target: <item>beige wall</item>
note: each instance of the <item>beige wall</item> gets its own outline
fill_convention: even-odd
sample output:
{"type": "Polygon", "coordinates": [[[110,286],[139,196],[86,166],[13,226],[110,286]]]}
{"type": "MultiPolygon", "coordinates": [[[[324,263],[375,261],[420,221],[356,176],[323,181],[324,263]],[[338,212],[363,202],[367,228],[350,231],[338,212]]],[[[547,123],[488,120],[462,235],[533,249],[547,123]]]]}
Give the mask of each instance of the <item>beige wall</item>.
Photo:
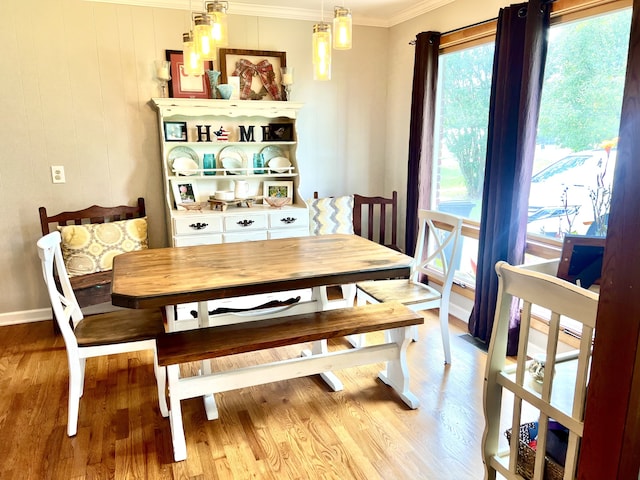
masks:
{"type": "MultiPolygon", "coordinates": [[[[160,93],[153,76],[153,60],[163,58],[165,49],[181,49],[181,35],[188,25],[188,12],[68,0],[27,0],[0,3],[0,141],[1,264],[6,268],[1,282],[0,323],[45,317],[48,303],[41,279],[35,245],[40,232],[37,210],[43,204],[52,212],[78,209],[94,204],[106,206],[134,202],[139,195],[146,198],[152,246],[166,246],[156,118],[148,99],[160,93]],[[64,165],[67,179],[66,184],[51,184],[50,165],[64,165]]],[[[288,64],[297,70],[292,98],[305,104],[299,119],[299,158],[302,194],[309,198],[316,189],[324,196],[349,193],[378,194],[405,190],[408,130],[413,48],[407,44],[421,30],[448,30],[497,15],[498,7],[508,2],[459,0],[451,5],[393,28],[355,27],[353,50],[334,54],[332,82],[313,82],[310,61],[311,22],[236,16],[230,18],[230,47],[286,51],[288,64]]]]}

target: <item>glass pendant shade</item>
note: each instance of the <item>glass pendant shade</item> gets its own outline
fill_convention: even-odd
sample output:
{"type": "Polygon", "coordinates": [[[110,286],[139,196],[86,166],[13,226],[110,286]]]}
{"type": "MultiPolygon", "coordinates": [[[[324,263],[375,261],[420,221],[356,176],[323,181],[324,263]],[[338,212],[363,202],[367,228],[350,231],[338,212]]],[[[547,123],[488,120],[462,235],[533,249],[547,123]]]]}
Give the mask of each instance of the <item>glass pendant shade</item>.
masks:
{"type": "Polygon", "coordinates": [[[218,47],[224,47],[228,46],[228,34],[226,6],[225,3],[216,1],[211,3],[206,3],[207,13],[211,20],[212,28],[212,36],[213,40],[218,47]]]}
{"type": "Polygon", "coordinates": [[[183,64],[184,74],[194,76],[204,75],[204,69],[203,62],[196,50],[193,39],[193,35],[190,33],[183,33],[183,64]]]}
{"type": "Polygon", "coordinates": [[[323,22],[314,25],[312,41],[313,45],[313,72],[314,80],[331,80],[331,33],[329,24],[323,22]]]}
{"type": "Polygon", "coordinates": [[[195,47],[197,52],[200,56],[201,60],[206,61],[211,61],[216,60],[216,46],[212,36],[212,23],[210,17],[206,13],[195,17],[194,23],[195,23],[193,34],[195,47]]]}
{"type": "Polygon", "coordinates": [[[347,50],[352,48],[352,18],[350,9],[338,6],[334,7],[333,32],[333,48],[339,50],[347,50]]]}

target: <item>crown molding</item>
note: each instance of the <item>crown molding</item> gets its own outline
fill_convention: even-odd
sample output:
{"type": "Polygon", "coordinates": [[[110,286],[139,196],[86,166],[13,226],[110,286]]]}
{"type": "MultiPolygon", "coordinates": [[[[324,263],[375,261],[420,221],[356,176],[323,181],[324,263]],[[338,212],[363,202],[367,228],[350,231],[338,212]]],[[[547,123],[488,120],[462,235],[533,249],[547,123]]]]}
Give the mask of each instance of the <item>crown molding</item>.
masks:
{"type": "MultiPolygon", "coordinates": [[[[238,15],[255,16],[296,20],[320,21],[319,9],[310,9],[304,8],[271,6],[256,4],[229,2],[228,14],[238,15]]],[[[417,2],[411,7],[403,10],[392,16],[379,17],[363,16],[353,12],[353,23],[357,25],[389,28],[396,25],[454,2],[456,0],[424,0],[417,2]]],[[[203,1],[199,0],[190,0],[190,5],[184,0],[83,0],[90,2],[121,4],[135,6],[189,10],[198,11],[202,10],[203,1]]]]}
{"type": "Polygon", "coordinates": [[[425,0],[427,1],[418,2],[413,6],[401,11],[390,19],[388,27],[394,26],[422,15],[452,3],[456,0],[425,0]]]}

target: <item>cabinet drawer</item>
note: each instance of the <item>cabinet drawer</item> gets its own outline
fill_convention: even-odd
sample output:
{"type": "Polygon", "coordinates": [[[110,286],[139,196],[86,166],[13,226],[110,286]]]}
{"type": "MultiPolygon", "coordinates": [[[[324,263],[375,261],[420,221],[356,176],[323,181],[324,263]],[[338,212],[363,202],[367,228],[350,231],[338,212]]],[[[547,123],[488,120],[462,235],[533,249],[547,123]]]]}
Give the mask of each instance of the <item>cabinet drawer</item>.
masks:
{"type": "Polygon", "coordinates": [[[222,236],[221,232],[216,234],[202,235],[190,235],[174,236],[174,246],[178,247],[185,246],[207,245],[212,244],[217,244],[222,243],[222,236]]]}
{"type": "Polygon", "coordinates": [[[222,223],[220,218],[209,216],[185,216],[178,218],[174,218],[174,230],[177,235],[190,235],[210,233],[218,233],[222,231],[222,223]]]}
{"type": "Polygon", "coordinates": [[[289,238],[302,237],[309,236],[309,231],[307,227],[300,229],[301,228],[291,229],[279,229],[269,230],[268,235],[268,239],[289,238]]]}
{"type": "Polygon", "coordinates": [[[308,231],[309,223],[309,212],[305,209],[297,209],[293,210],[289,209],[289,210],[276,211],[269,214],[269,229],[278,229],[282,228],[291,229],[297,229],[306,228],[308,231]]]}
{"type": "Polygon", "coordinates": [[[239,232],[229,233],[224,233],[223,238],[224,243],[233,243],[250,241],[265,240],[267,239],[267,230],[262,230],[260,231],[239,232]]]}
{"type": "Polygon", "coordinates": [[[227,232],[258,230],[263,230],[267,228],[266,214],[257,214],[249,214],[241,215],[225,216],[224,221],[224,231],[227,232]]]}

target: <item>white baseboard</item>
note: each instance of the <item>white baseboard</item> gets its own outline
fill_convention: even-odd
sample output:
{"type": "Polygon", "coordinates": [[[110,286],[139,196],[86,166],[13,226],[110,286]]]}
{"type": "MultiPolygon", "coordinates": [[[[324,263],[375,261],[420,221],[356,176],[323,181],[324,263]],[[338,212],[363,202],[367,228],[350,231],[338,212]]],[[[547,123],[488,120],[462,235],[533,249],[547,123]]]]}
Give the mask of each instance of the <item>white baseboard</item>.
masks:
{"type": "Polygon", "coordinates": [[[449,314],[459,319],[465,323],[468,323],[469,319],[473,306],[473,301],[469,299],[458,294],[452,292],[451,297],[449,308],[449,314]]]}
{"type": "MultiPolygon", "coordinates": [[[[0,326],[5,326],[22,324],[48,320],[52,320],[53,313],[51,308],[42,308],[44,309],[39,309],[24,311],[11,312],[0,314],[0,326]]],[[[120,310],[123,308],[114,306],[110,303],[104,303],[83,308],[82,311],[84,315],[88,315],[116,310],[120,310]]]]}
{"type": "Polygon", "coordinates": [[[50,308],[45,308],[43,309],[39,309],[4,313],[0,314],[0,326],[5,326],[29,323],[47,320],[52,320],[52,312],[50,308]]]}

